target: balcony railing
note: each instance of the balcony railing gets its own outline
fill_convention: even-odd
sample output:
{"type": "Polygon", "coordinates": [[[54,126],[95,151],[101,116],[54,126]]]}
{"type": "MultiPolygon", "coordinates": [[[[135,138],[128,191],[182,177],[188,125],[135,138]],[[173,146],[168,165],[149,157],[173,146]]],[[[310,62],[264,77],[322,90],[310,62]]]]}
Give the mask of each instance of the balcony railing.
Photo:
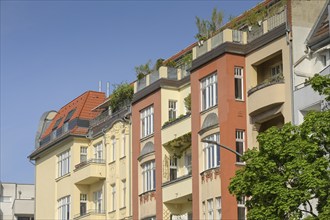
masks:
{"type": "Polygon", "coordinates": [[[76,170],[88,165],[92,163],[101,164],[105,164],[105,160],[103,159],[96,159],[95,158],[85,161],[82,162],[76,165],[75,164],[75,168],[76,170]]]}
{"type": "Polygon", "coordinates": [[[90,121],[90,126],[92,127],[110,119],[110,118],[115,117],[120,114],[124,111],[130,110],[130,101],[125,101],[120,108],[116,112],[112,112],[108,110],[107,110],[103,112],[98,116],[90,121]]]}
{"type": "Polygon", "coordinates": [[[284,83],[284,77],[282,76],[277,76],[279,77],[275,77],[268,79],[254,87],[249,90],[248,91],[248,96],[249,96],[253,93],[259,90],[272,85],[280,83],[284,83]]]}
{"type": "Polygon", "coordinates": [[[269,18],[268,18],[267,22],[268,26],[268,31],[272,30],[273,29],[286,22],[286,10],[283,9],[283,10],[273,16],[269,18]]]}
{"type": "Polygon", "coordinates": [[[95,215],[93,214],[98,215],[103,215],[105,214],[105,210],[91,209],[89,210],[88,210],[85,212],[74,215],[74,219],[77,219],[82,218],[86,216],[95,215]]]}

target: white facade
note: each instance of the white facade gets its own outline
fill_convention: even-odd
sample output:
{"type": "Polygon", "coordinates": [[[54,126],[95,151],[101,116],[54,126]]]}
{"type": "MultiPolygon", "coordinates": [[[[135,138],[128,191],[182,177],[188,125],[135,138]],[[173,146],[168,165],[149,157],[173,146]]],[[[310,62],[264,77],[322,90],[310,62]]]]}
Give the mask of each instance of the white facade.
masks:
{"type": "Polygon", "coordinates": [[[0,220],[34,220],[34,204],[35,190],[33,184],[27,184],[5,183],[0,183],[0,220]]]}

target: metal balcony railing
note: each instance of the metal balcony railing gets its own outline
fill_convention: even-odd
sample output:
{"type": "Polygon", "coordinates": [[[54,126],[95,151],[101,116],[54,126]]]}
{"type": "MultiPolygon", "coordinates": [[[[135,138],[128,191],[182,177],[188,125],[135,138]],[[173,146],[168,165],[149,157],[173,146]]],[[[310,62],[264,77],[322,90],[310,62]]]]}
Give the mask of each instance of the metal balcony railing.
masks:
{"type": "Polygon", "coordinates": [[[249,90],[248,91],[248,96],[249,96],[253,93],[259,90],[272,85],[280,83],[284,83],[284,78],[283,76],[280,76],[276,77],[270,78],[261,83],[254,87],[249,90]]]}
{"type": "Polygon", "coordinates": [[[74,219],[83,218],[85,216],[87,216],[95,214],[105,214],[105,210],[91,209],[87,210],[86,212],[82,212],[78,214],[74,215],[74,219]]]}
{"type": "Polygon", "coordinates": [[[92,158],[94,159],[90,159],[86,161],[84,161],[76,165],[75,164],[75,168],[76,170],[88,165],[92,163],[101,164],[105,164],[105,160],[104,159],[100,159],[92,158]]]}

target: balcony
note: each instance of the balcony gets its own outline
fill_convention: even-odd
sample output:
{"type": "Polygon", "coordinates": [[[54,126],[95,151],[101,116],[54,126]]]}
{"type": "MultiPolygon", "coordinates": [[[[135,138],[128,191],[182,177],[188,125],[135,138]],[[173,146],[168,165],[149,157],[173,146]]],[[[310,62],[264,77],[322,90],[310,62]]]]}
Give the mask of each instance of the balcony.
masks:
{"type": "Polygon", "coordinates": [[[169,67],[161,66],[158,71],[154,71],[143,78],[139,80],[137,80],[134,84],[134,93],[138,92],[152,84],[158,80],[162,78],[168,79],[171,80],[180,80],[185,77],[189,75],[188,71],[186,70],[190,67],[185,66],[178,68],[169,67]]]}
{"type": "Polygon", "coordinates": [[[191,130],[191,116],[189,112],[188,114],[179,117],[172,121],[166,122],[164,124],[162,128],[162,143],[166,143],[176,138],[177,137],[183,136],[185,134],[189,133],[191,130]]]}
{"type": "Polygon", "coordinates": [[[101,159],[90,159],[90,160],[83,162],[80,163],[75,166],[74,175],[74,183],[77,184],[82,184],[89,185],[106,178],[105,172],[106,168],[105,164],[105,160],[101,159]]]}
{"type": "Polygon", "coordinates": [[[35,200],[29,199],[15,199],[13,205],[13,214],[16,215],[34,215],[34,210],[35,200]]]}
{"type": "Polygon", "coordinates": [[[254,112],[263,108],[271,105],[275,103],[284,103],[285,101],[285,89],[284,78],[282,77],[278,77],[276,78],[272,78],[260,84],[253,88],[248,91],[248,98],[249,96],[248,106],[249,114],[254,113],[254,112]]]}
{"type": "Polygon", "coordinates": [[[226,28],[226,26],[217,34],[213,36],[207,40],[199,42],[198,46],[193,48],[193,60],[212,50],[216,47],[226,42],[231,42],[239,44],[246,44],[258,38],[279,26],[286,23],[286,10],[282,5],[274,15],[267,17],[253,25],[253,27],[243,23],[233,29],[226,28]]]}
{"type": "Polygon", "coordinates": [[[174,180],[167,182],[162,185],[163,193],[163,202],[180,203],[185,203],[191,199],[192,189],[192,179],[191,175],[187,175],[178,178],[174,180]]]}
{"type": "Polygon", "coordinates": [[[106,216],[105,215],[105,211],[103,210],[94,210],[90,209],[92,210],[87,210],[87,212],[82,214],[83,213],[76,214],[74,217],[75,220],[77,219],[86,220],[104,220],[106,216]]]}

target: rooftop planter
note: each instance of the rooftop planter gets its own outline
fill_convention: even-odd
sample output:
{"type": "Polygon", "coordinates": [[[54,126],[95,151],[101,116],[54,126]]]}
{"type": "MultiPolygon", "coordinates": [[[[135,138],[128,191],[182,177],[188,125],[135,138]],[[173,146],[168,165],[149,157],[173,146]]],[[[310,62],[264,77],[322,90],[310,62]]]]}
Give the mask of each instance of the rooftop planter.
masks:
{"type": "Polygon", "coordinates": [[[110,107],[113,113],[119,110],[124,106],[128,105],[131,101],[133,97],[134,92],[134,88],[130,84],[124,83],[120,84],[115,85],[115,88],[113,92],[110,97],[110,107]]]}

